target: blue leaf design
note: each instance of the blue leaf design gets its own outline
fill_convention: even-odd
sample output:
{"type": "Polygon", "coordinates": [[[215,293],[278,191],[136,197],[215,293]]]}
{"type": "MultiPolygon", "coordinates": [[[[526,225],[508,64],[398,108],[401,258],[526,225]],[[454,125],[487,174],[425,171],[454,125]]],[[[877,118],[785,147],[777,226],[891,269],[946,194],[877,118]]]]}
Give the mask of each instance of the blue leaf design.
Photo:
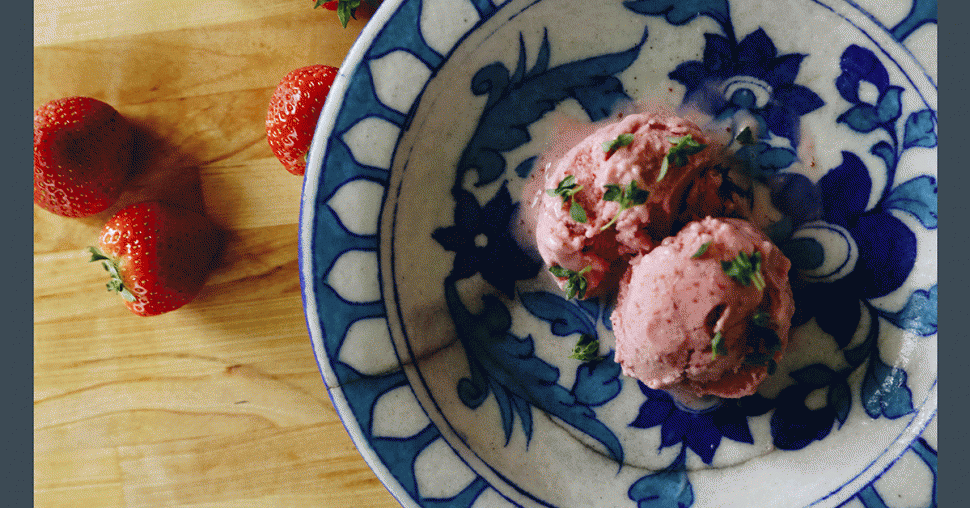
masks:
{"type": "Polygon", "coordinates": [[[628,491],[628,497],[637,503],[637,508],[687,508],[693,505],[694,495],[685,467],[685,448],[682,447],[678,457],[664,470],[643,477],[633,483],[628,491]]]}
{"type": "Polygon", "coordinates": [[[629,98],[624,91],[622,82],[613,76],[609,76],[604,78],[595,80],[587,85],[574,88],[570,91],[570,95],[576,99],[592,121],[597,121],[607,117],[612,113],[613,105],[619,101],[629,98]]]}
{"type": "Polygon", "coordinates": [[[456,186],[461,184],[467,171],[474,170],[478,171],[477,187],[496,181],[506,170],[506,161],[501,154],[519,147],[532,139],[526,128],[551,110],[560,102],[571,97],[577,99],[594,122],[611,113],[615,102],[630,98],[623,92],[621,83],[613,75],[624,70],[635,61],[647,36],[646,30],[642,39],[633,47],[628,50],[571,62],[549,69],[550,50],[548,36],[544,34],[535,66],[527,71],[525,65],[526,56],[524,42],[520,36],[519,61],[513,74],[504,64],[497,62],[483,67],[472,77],[471,90],[475,95],[487,95],[486,106],[472,137],[462,154],[457,166],[456,186]]]}
{"type": "Polygon", "coordinates": [[[482,296],[483,310],[480,314],[472,314],[463,304],[456,288],[456,279],[449,277],[445,279],[445,299],[460,341],[465,350],[472,376],[459,381],[457,388],[460,396],[464,393],[475,395],[491,392],[495,395],[508,442],[517,413],[528,443],[532,432],[531,408],[535,407],[588,435],[602,444],[611,458],[619,463],[623,462],[623,449],[618,439],[608,427],[598,420],[592,409],[558,383],[559,373],[558,369],[534,355],[534,343],[531,336],[520,338],[508,332],[511,325],[511,315],[500,299],[492,295],[482,296]]]}
{"type": "Polygon", "coordinates": [[[880,126],[880,119],[875,107],[866,103],[861,103],[854,106],[842,114],[837,118],[837,122],[846,124],[854,131],[862,133],[868,133],[873,131],[880,126]]]}
{"type": "MultiPolygon", "coordinates": [[[[498,406],[505,438],[505,445],[509,443],[513,429],[514,419],[513,407],[511,399],[512,397],[503,386],[499,385],[498,385],[494,379],[490,380],[491,390],[495,397],[498,406]]],[[[527,442],[531,437],[531,433],[526,433],[527,442]]],[[[526,432],[527,426],[523,421],[523,431],[526,432]]]]}
{"type": "Polygon", "coordinates": [[[832,169],[822,177],[819,183],[823,205],[824,215],[823,219],[831,223],[841,225],[848,225],[851,218],[863,213],[867,207],[872,189],[872,182],[867,168],[860,158],[852,152],[842,151],[842,165],[832,169]]]}
{"type": "Polygon", "coordinates": [[[926,336],[937,334],[938,320],[937,296],[938,286],[934,285],[928,290],[916,290],[911,294],[902,310],[894,313],[879,311],[881,316],[899,328],[926,336]]]}
{"type": "Polygon", "coordinates": [[[764,178],[772,176],[780,170],[788,167],[794,162],[796,157],[795,152],[789,149],[780,147],[773,147],[763,142],[742,146],[735,154],[741,160],[752,177],[759,178],[764,178]]]}
{"type": "Polygon", "coordinates": [[[923,147],[933,147],[937,146],[937,135],[935,129],[935,115],[933,111],[926,109],[911,114],[907,119],[905,126],[903,147],[906,149],[916,146],[923,147]]]}
{"type": "Polygon", "coordinates": [[[771,147],[761,154],[760,161],[762,167],[775,171],[789,167],[795,161],[795,154],[792,150],[780,147],[771,147]]]}
{"type": "Polygon", "coordinates": [[[611,351],[605,358],[591,362],[582,363],[577,369],[576,378],[572,391],[579,402],[591,406],[598,406],[604,404],[618,395],[621,389],[619,375],[621,370],[619,364],[612,360],[613,355],[611,351]]]}
{"type": "Polygon", "coordinates": [[[881,97],[877,106],[877,115],[881,124],[888,124],[893,122],[900,117],[902,108],[901,103],[901,95],[903,88],[894,85],[889,87],[881,97]]]}
{"type": "Polygon", "coordinates": [[[883,210],[861,215],[850,228],[850,232],[855,240],[860,253],[853,276],[859,278],[858,288],[864,298],[874,298],[886,295],[896,290],[903,284],[915,265],[917,242],[915,233],[899,219],[883,210]]]}
{"type": "Polygon", "coordinates": [[[611,316],[615,308],[616,303],[615,300],[610,303],[607,306],[603,311],[601,316],[601,320],[603,324],[606,329],[612,331],[612,325],[611,316]]]}
{"type": "Polygon", "coordinates": [[[909,213],[919,220],[922,225],[929,229],[937,228],[938,212],[938,189],[936,180],[933,176],[924,175],[910,180],[893,189],[887,198],[883,203],[883,207],[889,209],[897,209],[909,213]]]}
{"type": "Polygon", "coordinates": [[[671,24],[680,26],[687,23],[699,16],[704,15],[711,17],[727,30],[730,25],[730,14],[727,0],[630,0],[623,3],[626,8],[637,13],[647,15],[664,15],[666,20],[671,24]]]}
{"type": "Polygon", "coordinates": [[[582,308],[592,319],[594,324],[600,311],[599,306],[600,304],[599,299],[594,297],[589,299],[579,300],[575,301],[575,304],[582,308]]]}
{"type": "Polygon", "coordinates": [[[526,178],[530,174],[536,160],[537,160],[537,156],[533,156],[526,159],[518,165],[515,169],[515,173],[521,178],[526,178]]]}
{"type": "MultiPolygon", "coordinates": [[[[531,436],[533,428],[531,408],[527,401],[520,397],[510,395],[510,398],[513,404],[517,414],[518,414],[522,423],[523,429],[526,436],[531,436]]],[[[508,435],[507,437],[506,444],[508,443],[508,435]]]]}
{"type": "Polygon", "coordinates": [[[863,405],[868,415],[874,419],[884,415],[892,420],[913,412],[912,395],[906,384],[907,374],[902,369],[888,366],[880,358],[877,349],[870,359],[870,365],[866,373],[861,390],[861,397],[863,405]]]}
{"type": "Polygon", "coordinates": [[[459,380],[457,391],[460,399],[468,408],[475,409],[481,405],[487,397],[489,392],[479,387],[483,386],[470,379],[464,378],[459,380]]]}
{"type": "Polygon", "coordinates": [[[862,364],[867,356],[871,353],[880,333],[880,323],[877,312],[869,305],[867,305],[869,320],[869,330],[866,338],[863,343],[850,349],[843,350],[843,354],[847,362],[854,370],[862,364]]]}
{"type": "Polygon", "coordinates": [[[844,377],[829,387],[827,402],[833,409],[841,427],[846,421],[851,408],[851,391],[844,377]]]}
{"type": "Polygon", "coordinates": [[[871,147],[870,152],[884,160],[887,168],[890,172],[896,166],[896,155],[895,150],[888,142],[883,140],[877,143],[871,147]]]}
{"type": "Polygon", "coordinates": [[[833,369],[823,364],[817,363],[805,367],[795,371],[791,372],[790,376],[800,383],[814,388],[818,388],[826,386],[830,384],[835,380],[837,374],[833,369]]]}
{"type": "Polygon", "coordinates": [[[598,337],[595,325],[578,307],[562,297],[548,292],[541,291],[539,292],[521,293],[519,297],[525,309],[535,316],[551,324],[551,330],[554,335],[562,337],[568,336],[576,333],[587,334],[598,337]]]}

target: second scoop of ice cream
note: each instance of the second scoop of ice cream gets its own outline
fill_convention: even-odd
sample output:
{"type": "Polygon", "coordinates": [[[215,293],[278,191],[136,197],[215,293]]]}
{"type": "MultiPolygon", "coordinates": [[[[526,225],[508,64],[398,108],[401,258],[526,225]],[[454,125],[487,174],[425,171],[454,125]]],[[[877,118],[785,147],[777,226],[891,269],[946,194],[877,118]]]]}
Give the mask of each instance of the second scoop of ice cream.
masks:
{"type": "Polygon", "coordinates": [[[615,358],[626,375],[637,378],[653,389],[681,387],[698,396],[741,397],[754,393],[774,362],[780,359],[786,346],[794,307],[791,289],[787,277],[791,262],[749,221],[708,218],[691,223],[647,253],[633,259],[621,282],[616,309],[611,317],[616,338],[615,358]]]}

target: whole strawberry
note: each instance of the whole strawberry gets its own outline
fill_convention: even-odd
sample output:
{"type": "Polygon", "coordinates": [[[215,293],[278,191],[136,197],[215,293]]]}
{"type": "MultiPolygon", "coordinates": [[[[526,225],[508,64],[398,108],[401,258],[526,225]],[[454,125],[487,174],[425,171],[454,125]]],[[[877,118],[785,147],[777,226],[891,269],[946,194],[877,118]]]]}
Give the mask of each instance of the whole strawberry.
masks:
{"type": "Polygon", "coordinates": [[[88,248],[92,254],[91,261],[101,261],[111,278],[107,285],[109,290],[118,292],[124,299],[128,308],[136,314],[143,316],[157,315],[177,309],[190,301],[200,292],[219,249],[218,231],[207,217],[196,212],[155,201],[148,201],[130,205],[120,210],[107,221],[98,240],[98,246],[88,248]]]}
{"type": "Polygon", "coordinates": [[[320,112],[337,73],[337,68],[325,65],[313,65],[293,70],[284,77],[276,89],[270,101],[266,119],[267,139],[273,152],[288,171],[295,175],[304,175],[306,166],[306,158],[320,112]]]}
{"type": "Polygon", "coordinates": [[[103,211],[117,201],[130,169],[133,149],[134,129],[113,107],[101,101],[86,97],[69,97],[51,101],[39,107],[34,114],[34,203],[53,213],[68,217],[83,217],[103,211]]]}

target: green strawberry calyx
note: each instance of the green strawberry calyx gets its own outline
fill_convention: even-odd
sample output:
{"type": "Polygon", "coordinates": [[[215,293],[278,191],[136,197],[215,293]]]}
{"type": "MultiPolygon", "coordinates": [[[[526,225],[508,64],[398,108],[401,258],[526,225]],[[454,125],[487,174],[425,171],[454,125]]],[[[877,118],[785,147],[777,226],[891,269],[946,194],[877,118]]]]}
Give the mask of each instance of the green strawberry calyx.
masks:
{"type": "Polygon", "coordinates": [[[129,302],[137,301],[134,294],[125,286],[116,262],[111,258],[107,256],[96,247],[88,247],[88,250],[91,254],[90,262],[94,262],[101,261],[105,270],[110,274],[111,278],[106,285],[108,291],[119,293],[122,298],[129,302]]]}

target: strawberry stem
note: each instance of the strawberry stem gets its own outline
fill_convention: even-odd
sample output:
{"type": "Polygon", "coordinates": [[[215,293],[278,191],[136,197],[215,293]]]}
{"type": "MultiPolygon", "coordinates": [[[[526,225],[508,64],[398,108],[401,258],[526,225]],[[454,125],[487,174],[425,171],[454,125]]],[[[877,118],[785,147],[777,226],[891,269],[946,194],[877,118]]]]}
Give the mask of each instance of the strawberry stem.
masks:
{"type": "Polygon", "coordinates": [[[111,278],[106,285],[108,292],[117,292],[125,300],[129,302],[133,302],[137,300],[132,292],[126,288],[116,263],[109,257],[104,254],[95,247],[88,247],[88,251],[92,254],[89,262],[94,262],[101,261],[104,269],[110,274],[111,278]]]}

